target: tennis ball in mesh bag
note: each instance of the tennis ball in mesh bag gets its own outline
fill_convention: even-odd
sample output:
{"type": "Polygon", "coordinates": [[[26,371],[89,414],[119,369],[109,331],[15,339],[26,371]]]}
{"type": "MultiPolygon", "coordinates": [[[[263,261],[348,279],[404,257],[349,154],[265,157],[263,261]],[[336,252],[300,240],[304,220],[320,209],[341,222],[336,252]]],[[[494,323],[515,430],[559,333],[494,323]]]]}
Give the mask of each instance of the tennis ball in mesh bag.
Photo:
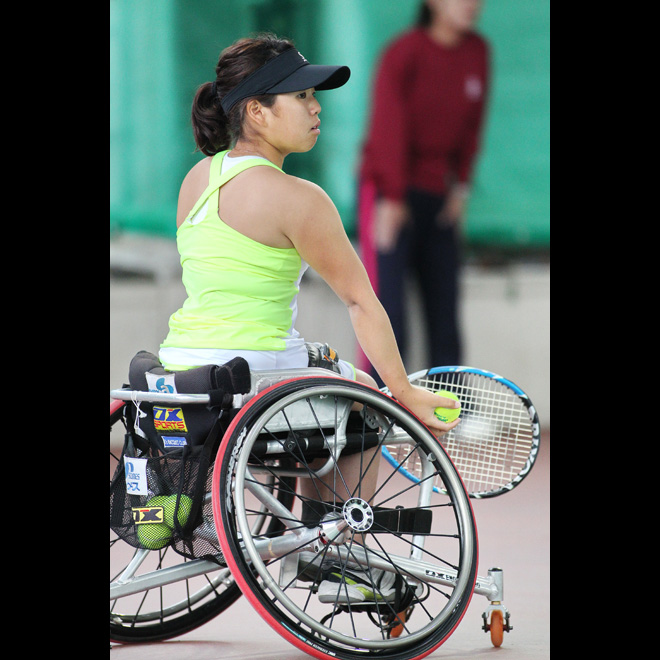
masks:
{"type": "Polygon", "coordinates": [[[167,501],[168,497],[164,495],[158,495],[150,498],[146,503],[145,507],[158,507],[156,506],[164,507],[167,501]]]}
{"type": "MultiPolygon", "coordinates": [[[[438,407],[433,410],[435,415],[442,423],[450,423],[459,417],[461,409],[460,406],[457,408],[450,408],[438,407]]],[[[451,392],[444,390],[440,390],[435,392],[438,396],[451,399],[455,401],[459,401],[458,397],[451,392]]]]}
{"type": "MultiPolygon", "coordinates": [[[[163,548],[171,540],[172,532],[168,526],[162,523],[143,523],[137,525],[137,535],[140,542],[145,548],[153,550],[163,548]]],[[[146,503],[145,507],[155,507],[159,506],[164,508],[168,498],[165,496],[156,496],[149,499],[146,503]]]]}
{"type": "Polygon", "coordinates": [[[165,523],[144,523],[137,526],[137,535],[139,540],[143,547],[152,550],[161,549],[169,543],[172,537],[172,531],[165,523]]]}
{"type": "MultiPolygon", "coordinates": [[[[192,508],[192,499],[184,494],[181,494],[177,518],[179,525],[183,527],[186,523],[192,508]]],[[[174,528],[174,518],[176,507],[177,495],[168,496],[164,505],[164,521],[170,528],[174,528]]]]}

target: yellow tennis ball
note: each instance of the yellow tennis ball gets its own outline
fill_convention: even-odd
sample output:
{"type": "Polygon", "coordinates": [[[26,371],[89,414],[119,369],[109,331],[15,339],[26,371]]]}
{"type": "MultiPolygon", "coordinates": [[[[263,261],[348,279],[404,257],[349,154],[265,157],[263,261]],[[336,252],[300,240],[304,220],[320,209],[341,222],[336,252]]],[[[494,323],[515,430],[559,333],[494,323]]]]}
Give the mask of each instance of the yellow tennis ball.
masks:
{"type": "Polygon", "coordinates": [[[153,497],[148,500],[145,506],[148,507],[158,507],[156,506],[164,507],[167,501],[167,496],[163,495],[158,495],[153,497]]]}
{"type": "Polygon", "coordinates": [[[137,535],[139,540],[143,547],[152,550],[161,549],[169,543],[172,537],[172,531],[165,523],[145,523],[137,525],[137,535]]]}
{"type": "MultiPolygon", "coordinates": [[[[145,523],[137,524],[137,535],[138,539],[144,548],[154,550],[162,548],[171,540],[172,532],[168,526],[161,522],[156,522],[152,523],[145,523]]],[[[145,507],[163,507],[163,516],[164,514],[164,508],[167,501],[167,496],[154,496],[147,501],[145,507]]]]}
{"type": "MultiPolygon", "coordinates": [[[[178,513],[177,517],[179,525],[183,527],[187,521],[192,508],[192,499],[184,494],[181,494],[178,513]]],[[[164,521],[170,528],[174,528],[174,518],[176,507],[177,495],[172,495],[167,498],[167,500],[164,506],[164,521]]]]}
{"type": "MultiPolygon", "coordinates": [[[[442,423],[450,423],[459,417],[461,409],[460,406],[457,408],[450,408],[438,407],[433,410],[435,415],[442,423]]],[[[455,401],[459,401],[458,397],[454,393],[444,390],[440,390],[435,392],[438,396],[451,399],[455,401]]]]}

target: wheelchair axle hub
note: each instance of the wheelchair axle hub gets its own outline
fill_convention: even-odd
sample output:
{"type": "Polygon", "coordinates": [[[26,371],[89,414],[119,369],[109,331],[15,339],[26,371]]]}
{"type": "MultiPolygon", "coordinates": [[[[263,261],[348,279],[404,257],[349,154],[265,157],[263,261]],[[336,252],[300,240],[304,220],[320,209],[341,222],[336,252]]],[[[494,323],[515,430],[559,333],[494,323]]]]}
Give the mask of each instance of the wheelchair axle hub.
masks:
{"type": "Polygon", "coordinates": [[[372,509],[366,501],[360,498],[355,497],[346,501],[343,507],[343,516],[345,521],[352,530],[358,532],[364,532],[370,529],[374,521],[374,514],[372,509]]]}
{"type": "Polygon", "coordinates": [[[326,514],[320,523],[319,540],[325,545],[331,544],[340,545],[345,541],[344,531],[347,526],[343,519],[337,519],[336,515],[332,514],[326,514]]]}

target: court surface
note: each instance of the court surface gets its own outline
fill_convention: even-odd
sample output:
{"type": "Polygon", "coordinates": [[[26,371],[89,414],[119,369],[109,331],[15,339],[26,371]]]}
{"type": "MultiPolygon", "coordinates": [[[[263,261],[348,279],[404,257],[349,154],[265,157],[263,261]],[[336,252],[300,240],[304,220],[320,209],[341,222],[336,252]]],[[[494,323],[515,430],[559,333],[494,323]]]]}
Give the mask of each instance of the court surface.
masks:
{"type": "MultiPolygon", "coordinates": [[[[481,614],[489,604],[483,596],[474,596],[465,616],[452,636],[438,650],[426,657],[432,660],[492,659],[503,660],[548,660],[550,655],[550,435],[547,431],[543,436],[538,460],[528,478],[516,489],[505,495],[488,500],[472,500],[479,538],[479,576],[486,576],[489,568],[500,567],[504,572],[504,603],[511,614],[512,631],[504,634],[504,642],[499,649],[491,645],[489,634],[483,632],[481,614]]],[[[132,646],[113,644],[109,660],[303,660],[310,657],[287,642],[266,624],[243,597],[230,608],[200,628],[171,641],[132,646]]]]}

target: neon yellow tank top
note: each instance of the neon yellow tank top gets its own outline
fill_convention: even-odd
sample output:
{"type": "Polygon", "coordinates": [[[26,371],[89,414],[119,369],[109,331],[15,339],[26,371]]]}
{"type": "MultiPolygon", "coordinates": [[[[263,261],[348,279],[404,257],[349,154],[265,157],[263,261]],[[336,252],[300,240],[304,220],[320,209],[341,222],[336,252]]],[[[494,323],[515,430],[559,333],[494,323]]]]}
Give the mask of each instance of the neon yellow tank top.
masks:
{"type": "Polygon", "coordinates": [[[306,266],[295,248],[274,248],[255,241],[226,225],[220,218],[218,212],[219,188],[234,177],[250,167],[267,165],[283,171],[269,161],[257,157],[237,163],[221,175],[222,162],[227,150],[213,156],[210,170],[209,185],[177,231],[177,243],[183,271],[182,279],[188,296],[181,308],[170,317],[168,335],[160,347],[238,349],[272,351],[284,350],[295,321],[296,300],[302,275],[306,266]]]}

